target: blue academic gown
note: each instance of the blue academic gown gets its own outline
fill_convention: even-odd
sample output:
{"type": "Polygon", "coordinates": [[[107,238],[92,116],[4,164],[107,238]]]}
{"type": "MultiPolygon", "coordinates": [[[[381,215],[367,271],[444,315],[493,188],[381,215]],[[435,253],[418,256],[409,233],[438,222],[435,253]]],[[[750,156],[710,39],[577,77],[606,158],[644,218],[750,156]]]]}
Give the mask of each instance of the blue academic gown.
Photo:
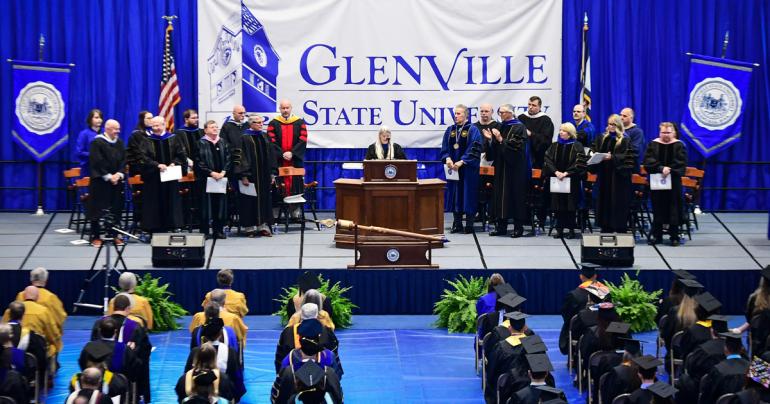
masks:
{"type": "Polygon", "coordinates": [[[578,134],[578,140],[582,145],[587,146],[592,145],[596,136],[596,131],[595,127],[592,122],[591,122],[586,119],[584,119],[582,123],[578,125],[576,121],[573,118],[572,122],[575,127],[578,134]],[[585,138],[581,140],[581,134],[585,132],[585,138]]]}
{"type": "MultiPolygon", "coordinates": [[[[637,155],[638,164],[642,164],[641,163],[644,157],[645,145],[646,144],[643,130],[636,125],[625,130],[625,135],[629,137],[629,142],[631,147],[637,155]]],[[[635,168],[634,172],[638,171],[638,167],[635,168]]]]}
{"type": "Polygon", "coordinates": [[[447,181],[447,196],[445,209],[457,213],[465,213],[472,218],[475,214],[478,206],[478,193],[480,177],[479,172],[480,155],[482,150],[481,134],[476,126],[467,121],[463,126],[452,125],[447,128],[443,137],[440,158],[443,164],[450,157],[455,163],[461,160],[465,163],[459,171],[459,181],[447,181]]]}
{"type": "Polygon", "coordinates": [[[86,128],[79,133],[76,141],[75,158],[79,163],[81,170],[81,177],[86,177],[90,176],[89,160],[90,144],[99,133],[95,132],[90,128],[86,128]]]}

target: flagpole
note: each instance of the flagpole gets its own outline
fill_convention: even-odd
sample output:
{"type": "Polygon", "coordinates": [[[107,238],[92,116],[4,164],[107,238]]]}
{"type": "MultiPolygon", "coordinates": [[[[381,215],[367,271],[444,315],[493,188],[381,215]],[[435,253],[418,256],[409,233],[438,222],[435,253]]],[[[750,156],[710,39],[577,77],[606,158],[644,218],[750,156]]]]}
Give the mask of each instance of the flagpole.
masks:
{"type": "MultiPolygon", "coordinates": [[[[42,162],[37,161],[37,177],[38,199],[38,204],[36,212],[33,214],[36,216],[44,216],[45,214],[43,207],[43,177],[42,162]]],[[[45,37],[41,32],[39,39],[39,47],[38,58],[41,63],[44,58],[43,56],[45,44],[45,37]]]]}

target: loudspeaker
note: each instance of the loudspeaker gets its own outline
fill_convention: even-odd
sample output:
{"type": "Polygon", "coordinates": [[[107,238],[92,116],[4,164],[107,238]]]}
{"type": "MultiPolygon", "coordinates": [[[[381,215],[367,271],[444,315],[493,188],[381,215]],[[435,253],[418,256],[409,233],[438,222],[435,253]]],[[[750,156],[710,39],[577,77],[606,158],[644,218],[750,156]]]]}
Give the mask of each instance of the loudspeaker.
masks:
{"type": "Polygon", "coordinates": [[[205,238],[203,234],[165,233],[157,233],[153,234],[151,243],[152,249],[152,263],[153,267],[200,267],[204,266],[205,260],[205,238]]]}
{"type": "Polygon", "coordinates": [[[600,234],[583,234],[581,244],[581,262],[593,263],[601,266],[628,267],[632,266],[634,262],[634,256],[635,240],[632,234],[604,233],[600,234]]]}

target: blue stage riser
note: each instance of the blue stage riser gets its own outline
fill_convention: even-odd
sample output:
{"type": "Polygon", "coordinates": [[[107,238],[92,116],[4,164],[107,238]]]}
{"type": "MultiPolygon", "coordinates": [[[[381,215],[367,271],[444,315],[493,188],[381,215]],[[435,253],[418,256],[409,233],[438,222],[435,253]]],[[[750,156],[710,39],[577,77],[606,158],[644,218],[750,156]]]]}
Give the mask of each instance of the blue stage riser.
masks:
{"type": "MultiPolygon", "coordinates": [[[[445,281],[455,279],[457,275],[488,277],[493,271],[472,269],[466,270],[318,270],[326,278],[353,288],[345,294],[359,307],[353,314],[399,314],[431,314],[434,304],[448,285],[445,281]]],[[[573,270],[499,270],[505,279],[522,295],[528,299],[522,308],[532,314],[560,314],[562,297],[579,283],[577,272],[573,270]]],[[[273,299],[277,298],[283,288],[294,284],[300,270],[236,270],[235,289],[246,293],[251,314],[270,314],[280,307],[273,299]]],[[[726,270],[691,271],[723,305],[722,313],[739,314],[744,313],[747,296],[757,287],[760,271],[726,270]]],[[[190,312],[200,311],[203,294],[216,287],[215,270],[152,270],[153,276],[162,278],[162,283],[170,283],[169,290],[176,296],[172,298],[190,312]]],[[[87,271],[62,271],[50,270],[50,290],[59,295],[68,311],[72,311],[72,303],[76,300],[87,271]]],[[[6,305],[28,282],[29,272],[17,270],[0,271],[3,281],[0,290],[0,304],[6,305]]],[[[668,271],[640,271],[639,278],[647,290],[663,289],[666,294],[673,278],[668,271]]],[[[89,287],[84,300],[91,303],[100,303],[103,296],[103,279],[100,274],[89,287]]],[[[617,283],[625,271],[610,270],[602,272],[602,278],[617,283]]],[[[116,285],[117,277],[113,275],[111,284],[116,285]]],[[[136,271],[140,276],[149,271],[136,271]]],[[[635,276],[635,271],[628,271],[631,276],[635,276]]],[[[81,314],[97,314],[86,311],[81,314]]]]}

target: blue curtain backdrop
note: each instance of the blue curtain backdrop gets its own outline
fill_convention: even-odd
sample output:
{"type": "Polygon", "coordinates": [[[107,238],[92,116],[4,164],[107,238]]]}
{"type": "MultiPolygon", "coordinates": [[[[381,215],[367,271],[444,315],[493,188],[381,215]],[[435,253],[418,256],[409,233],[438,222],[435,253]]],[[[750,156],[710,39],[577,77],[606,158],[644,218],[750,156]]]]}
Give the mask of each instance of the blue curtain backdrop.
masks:
{"type": "MultiPolygon", "coordinates": [[[[685,104],[689,62],[686,51],[719,57],[725,30],[731,30],[727,58],[758,63],[747,99],[742,139],[735,145],[711,158],[706,164],[706,187],[770,187],[770,166],[734,162],[770,160],[770,148],[764,144],[765,131],[770,121],[769,43],[770,5],[767,1],[737,0],[632,1],[628,0],[565,0],[563,10],[563,116],[569,118],[572,105],[578,100],[580,47],[583,12],[589,12],[592,67],[593,114],[600,129],[609,114],[629,105],[636,110],[637,122],[650,140],[656,136],[658,122],[665,120],[679,121],[685,104]]],[[[196,4],[195,0],[47,0],[5,0],[0,18],[0,59],[37,59],[37,39],[41,31],[46,37],[45,61],[73,62],[70,132],[71,144],[51,160],[69,161],[74,138],[83,127],[87,111],[96,106],[120,121],[126,136],[135,124],[138,111],[142,109],[157,110],[164,23],[162,15],[174,14],[180,17],[175,24],[174,39],[182,101],[177,109],[178,123],[183,109],[197,106],[196,4]]],[[[9,131],[13,108],[10,67],[3,61],[0,79],[0,160],[28,160],[30,156],[12,142],[9,131]]],[[[745,190],[706,190],[702,204],[707,209],[767,209],[769,192],[745,190]]],[[[30,187],[36,184],[34,164],[0,164],[2,187],[30,187]]],[[[309,177],[319,181],[321,187],[332,187],[335,178],[361,175],[355,172],[342,172],[341,163],[308,165],[309,177]]],[[[31,209],[37,204],[34,190],[6,190],[0,194],[0,209],[31,209]]],[[[311,150],[306,158],[312,161],[351,161],[363,158],[364,150],[311,150]]],[[[64,163],[46,165],[45,187],[64,187],[61,171],[71,165],[64,163]]],[[[64,192],[46,191],[45,206],[50,209],[64,207],[64,192]]],[[[439,155],[436,149],[407,150],[410,158],[432,161],[439,155]]],[[[334,204],[332,189],[321,189],[320,208],[332,209],[334,204]]],[[[429,164],[420,177],[442,176],[440,166],[429,164]]],[[[691,163],[700,166],[703,162],[698,153],[691,147],[691,163]]]]}

